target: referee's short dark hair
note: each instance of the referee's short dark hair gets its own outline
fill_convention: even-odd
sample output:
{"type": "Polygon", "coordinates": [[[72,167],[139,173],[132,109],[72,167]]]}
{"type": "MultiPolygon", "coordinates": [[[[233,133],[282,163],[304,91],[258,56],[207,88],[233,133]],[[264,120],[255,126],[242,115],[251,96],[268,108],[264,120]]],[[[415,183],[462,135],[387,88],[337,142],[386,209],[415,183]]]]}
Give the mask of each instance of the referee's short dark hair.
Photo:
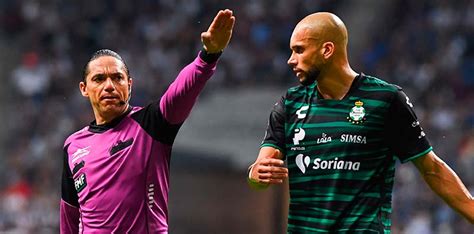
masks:
{"type": "Polygon", "coordinates": [[[89,64],[94,60],[103,56],[110,56],[115,58],[122,62],[124,66],[126,71],[127,79],[131,78],[130,77],[130,73],[128,67],[125,62],[120,55],[116,52],[109,49],[100,49],[94,53],[86,64],[83,70],[83,81],[86,82],[86,78],[89,72],[89,64]]]}

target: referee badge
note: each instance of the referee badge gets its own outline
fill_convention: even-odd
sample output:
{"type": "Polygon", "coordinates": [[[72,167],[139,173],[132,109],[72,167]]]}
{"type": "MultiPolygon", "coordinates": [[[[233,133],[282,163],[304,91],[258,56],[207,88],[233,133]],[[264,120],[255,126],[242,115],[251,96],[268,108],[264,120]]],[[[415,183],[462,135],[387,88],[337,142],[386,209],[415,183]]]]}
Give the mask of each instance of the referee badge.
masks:
{"type": "Polygon", "coordinates": [[[365,121],[366,120],[365,115],[365,110],[363,106],[364,103],[360,100],[355,102],[355,106],[351,108],[351,112],[350,110],[349,115],[347,118],[348,121],[354,124],[359,124],[365,121]]]}
{"type": "Polygon", "coordinates": [[[87,176],[83,173],[78,176],[78,177],[74,179],[74,185],[77,192],[78,193],[82,191],[87,185],[86,177],[87,176]]]}

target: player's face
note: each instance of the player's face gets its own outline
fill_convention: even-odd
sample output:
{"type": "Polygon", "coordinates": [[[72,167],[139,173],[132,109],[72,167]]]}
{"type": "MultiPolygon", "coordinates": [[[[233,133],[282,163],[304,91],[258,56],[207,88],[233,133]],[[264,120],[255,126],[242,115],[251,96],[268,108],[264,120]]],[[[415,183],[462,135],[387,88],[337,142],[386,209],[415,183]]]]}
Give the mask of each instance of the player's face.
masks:
{"type": "Polygon", "coordinates": [[[114,117],[120,115],[126,110],[130,93],[132,83],[132,79],[127,76],[126,69],[123,63],[119,60],[111,56],[102,56],[89,63],[86,82],[80,82],[80,89],[83,96],[88,97],[94,110],[94,112],[102,116],[114,117]]]}
{"type": "Polygon", "coordinates": [[[295,29],[290,40],[290,48],[292,52],[290,57],[287,63],[292,69],[301,84],[306,85],[312,84],[317,78],[320,72],[322,64],[322,59],[320,58],[319,51],[320,46],[317,40],[311,37],[310,33],[308,29],[295,29]]]}

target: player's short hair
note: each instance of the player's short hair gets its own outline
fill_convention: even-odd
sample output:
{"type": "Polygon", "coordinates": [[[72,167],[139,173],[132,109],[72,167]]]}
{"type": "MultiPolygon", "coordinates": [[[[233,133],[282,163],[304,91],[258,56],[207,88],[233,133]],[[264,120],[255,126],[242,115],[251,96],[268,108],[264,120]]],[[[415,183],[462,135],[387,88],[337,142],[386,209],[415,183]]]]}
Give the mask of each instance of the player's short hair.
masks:
{"type": "Polygon", "coordinates": [[[86,78],[89,73],[89,66],[90,62],[94,61],[94,60],[103,56],[110,56],[115,58],[122,62],[125,68],[126,72],[127,78],[130,79],[130,73],[128,67],[125,62],[120,55],[116,52],[109,49],[101,49],[92,54],[92,55],[88,62],[86,64],[83,70],[83,81],[86,82],[86,78]]]}

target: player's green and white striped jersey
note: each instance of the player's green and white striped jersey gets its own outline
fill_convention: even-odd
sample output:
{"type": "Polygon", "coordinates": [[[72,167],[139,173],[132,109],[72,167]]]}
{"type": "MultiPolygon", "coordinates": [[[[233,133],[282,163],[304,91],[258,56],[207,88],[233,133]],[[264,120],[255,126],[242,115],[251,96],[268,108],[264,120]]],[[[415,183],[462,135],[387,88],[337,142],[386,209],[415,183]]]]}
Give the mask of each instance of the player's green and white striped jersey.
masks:
{"type": "Polygon", "coordinates": [[[391,200],[396,158],[402,162],[406,162],[430,152],[432,149],[412,109],[413,105],[399,87],[385,82],[379,79],[361,74],[354,81],[349,91],[342,100],[324,100],[317,91],[317,84],[290,88],[280,102],[276,103],[271,114],[267,131],[262,146],[270,146],[280,149],[284,154],[289,168],[290,205],[288,220],[288,233],[305,233],[338,231],[388,233],[390,229],[391,200]]]}

